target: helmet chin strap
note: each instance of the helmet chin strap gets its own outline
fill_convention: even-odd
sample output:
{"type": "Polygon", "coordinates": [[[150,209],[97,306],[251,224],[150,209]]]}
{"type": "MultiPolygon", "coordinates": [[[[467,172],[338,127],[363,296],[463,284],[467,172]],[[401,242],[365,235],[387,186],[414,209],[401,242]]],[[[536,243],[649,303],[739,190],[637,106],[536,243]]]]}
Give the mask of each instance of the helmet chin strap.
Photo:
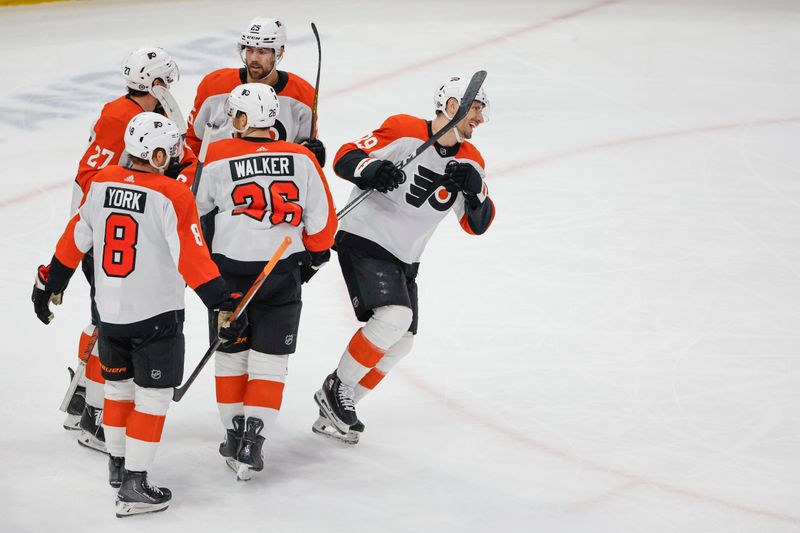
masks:
{"type": "MultiPolygon", "coordinates": [[[[464,140],[459,131],[457,125],[453,126],[453,132],[455,133],[456,139],[458,143],[462,143],[464,140]]],[[[442,112],[447,119],[450,120],[453,118],[449,115],[446,110],[442,110],[442,112]]]]}

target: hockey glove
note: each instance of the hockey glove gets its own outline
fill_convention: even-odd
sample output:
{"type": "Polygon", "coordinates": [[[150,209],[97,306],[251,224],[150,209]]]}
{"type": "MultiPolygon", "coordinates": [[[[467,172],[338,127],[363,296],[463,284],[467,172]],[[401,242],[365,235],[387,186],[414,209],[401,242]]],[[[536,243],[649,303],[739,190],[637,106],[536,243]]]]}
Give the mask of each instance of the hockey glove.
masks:
{"type": "Polygon", "coordinates": [[[49,304],[59,305],[62,303],[63,293],[54,293],[45,289],[49,278],[49,266],[40,265],[38,268],[32,295],[32,301],[34,305],[34,311],[37,316],[44,324],[48,324],[53,320],[54,316],[49,308],[49,304]]]}
{"type": "Polygon", "coordinates": [[[322,142],[318,139],[311,139],[301,143],[312,152],[319,163],[320,167],[324,167],[326,159],[326,151],[325,147],[322,142]]]}
{"type": "Polygon", "coordinates": [[[461,191],[467,197],[471,196],[475,197],[482,191],[483,185],[483,181],[479,173],[474,166],[468,163],[460,163],[453,160],[448,162],[445,168],[444,179],[444,186],[449,192],[454,193],[461,191]]]}
{"type": "Polygon", "coordinates": [[[321,252],[309,252],[311,256],[311,263],[302,265],[300,271],[301,283],[307,283],[318,271],[323,266],[330,260],[330,250],[326,250],[321,252]]]}
{"type": "Polygon", "coordinates": [[[188,162],[182,163],[177,160],[172,160],[169,165],[164,171],[164,175],[171,178],[176,179],[186,167],[191,164],[188,162]]]}
{"type": "Polygon", "coordinates": [[[396,167],[391,161],[383,160],[376,160],[365,166],[361,173],[361,181],[366,187],[374,189],[382,193],[386,193],[395,189],[405,181],[406,177],[404,172],[396,167]]]}
{"type": "Polygon", "coordinates": [[[248,325],[247,314],[243,311],[233,323],[229,322],[233,312],[239,304],[243,295],[240,293],[231,293],[229,298],[224,301],[219,307],[217,315],[217,324],[218,336],[223,342],[223,346],[232,344],[241,337],[248,325]]]}

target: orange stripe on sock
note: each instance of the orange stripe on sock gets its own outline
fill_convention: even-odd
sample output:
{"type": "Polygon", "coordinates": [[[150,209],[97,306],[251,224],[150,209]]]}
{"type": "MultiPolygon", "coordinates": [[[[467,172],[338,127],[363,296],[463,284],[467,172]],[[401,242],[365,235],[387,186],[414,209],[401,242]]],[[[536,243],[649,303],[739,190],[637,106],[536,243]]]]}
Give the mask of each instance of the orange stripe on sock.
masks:
{"type": "Polygon", "coordinates": [[[240,403],[243,401],[248,381],[248,374],[237,376],[216,376],[216,401],[219,403],[240,403]]]}
{"type": "Polygon", "coordinates": [[[105,397],[104,402],[103,421],[104,425],[123,428],[126,426],[126,422],[128,417],[134,408],[134,401],[119,401],[106,398],[105,397]]]}
{"type": "Polygon", "coordinates": [[[78,355],[79,359],[85,362],[88,358],[91,352],[90,344],[94,344],[92,339],[96,337],[97,333],[96,328],[92,334],[87,334],[85,331],[81,333],[80,340],[79,338],[78,355]]]}
{"type": "Polygon", "coordinates": [[[265,380],[252,380],[247,383],[247,389],[244,398],[244,406],[264,407],[279,410],[281,406],[284,387],[284,383],[265,380]]]}
{"type": "Polygon", "coordinates": [[[85,374],[86,378],[96,383],[103,384],[106,382],[102,375],[101,365],[98,357],[93,355],[88,358],[86,363],[85,374]]]}
{"type": "Polygon", "coordinates": [[[375,368],[373,368],[360,380],[359,384],[364,387],[371,390],[375,388],[386,375],[375,368]]]}
{"type": "Polygon", "coordinates": [[[162,432],[166,416],[153,415],[140,412],[134,409],[129,416],[127,420],[126,435],[129,437],[148,442],[160,442],[162,432]]]}
{"type": "Polygon", "coordinates": [[[363,328],[358,330],[351,340],[348,346],[348,351],[355,360],[362,365],[368,368],[373,368],[382,357],[385,351],[372,344],[363,334],[363,328]]]}

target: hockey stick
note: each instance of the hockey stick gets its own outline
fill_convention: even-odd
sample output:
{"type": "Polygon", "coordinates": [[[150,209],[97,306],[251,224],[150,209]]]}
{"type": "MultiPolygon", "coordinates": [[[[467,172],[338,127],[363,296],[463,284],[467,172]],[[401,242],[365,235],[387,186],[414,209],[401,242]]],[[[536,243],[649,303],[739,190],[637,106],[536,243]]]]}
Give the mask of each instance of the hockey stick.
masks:
{"type": "Polygon", "coordinates": [[[187,125],[184,117],[174,97],[165,86],[153,86],[151,89],[151,93],[159,102],[169,119],[176,123],[178,127],[182,137],[185,137],[187,130],[187,125]]]}
{"type": "Polygon", "coordinates": [[[203,138],[201,143],[200,152],[198,155],[198,161],[194,179],[191,188],[192,194],[196,197],[208,148],[210,141],[211,134],[210,130],[214,128],[211,123],[207,123],[204,129],[203,138]]]}
{"type": "Polygon", "coordinates": [[[321,44],[319,35],[315,24],[312,21],[311,26],[312,30],[316,39],[318,50],[318,65],[314,95],[314,100],[312,109],[311,124],[310,128],[309,139],[315,139],[315,131],[318,100],[320,78],[321,66],[321,44]]]}
{"type": "MultiPolygon", "coordinates": [[[[289,236],[285,236],[281,243],[262,271],[248,290],[230,317],[229,322],[233,322],[240,316],[280,259],[287,248],[291,244],[292,240],[289,236]]],[[[184,384],[174,389],[173,400],[176,402],[180,401],[208,361],[213,355],[223,342],[218,336],[205,353],[195,369],[184,384]]]]}
{"type": "MultiPolygon", "coordinates": [[[[395,165],[399,169],[403,168],[452,129],[467,115],[487,75],[487,71],[481,70],[474,73],[469,83],[461,100],[458,110],[450,121],[421,145],[417,149],[395,165]]],[[[373,193],[375,189],[370,189],[365,191],[341,209],[337,214],[337,218],[340,220],[353,209],[371,194],[373,193]]]]}
{"type": "Polygon", "coordinates": [[[63,400],[59,408],[60,411],[67,412],[68,407],[81,379],[85,376],[86,361],[90,355],[97,341],[98,331],[96,327],[86,346],[83,354],[81,354],[79,363],[73,375],[63,400]]]}

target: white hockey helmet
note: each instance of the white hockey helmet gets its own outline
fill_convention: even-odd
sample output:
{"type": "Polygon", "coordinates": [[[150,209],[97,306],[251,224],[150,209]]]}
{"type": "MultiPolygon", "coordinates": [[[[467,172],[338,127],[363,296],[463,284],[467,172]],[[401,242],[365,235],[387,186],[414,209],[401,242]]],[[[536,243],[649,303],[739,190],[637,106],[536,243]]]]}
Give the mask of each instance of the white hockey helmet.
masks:
{"type": "Polygon", "coordinates": [[[247,123],[245,129],[239,130],[233,129],[239,133],[251,128],[270,128],[275,124],[279,110],[279,103],[277,95],[271,86],[261,83],[250,83],[240,85],[232,90],[225,103],[225,113],[232,119],[236,117],[237,112],[244,112],[247,117],[247,123]]]}
{"type": "Polygon", "coordinates": [[[143,112],[134,116],[128,124],[124,135],[125,151],[132,156],[146,160],[154,167],[162,169],[169,165],[170,160],[183,157],[183,140],[178,126],[171,120],[157,113],[151,112],[143,112]],[[152,160],[155,151],[160,148],[165,150],[168,156],[166,163],[159,167],[152,160]]]}
{"type": "MultiPolygon", "coordinates": [[[[442,111],[447,117],[446,106],[450,98],[455,98],[459,103],[464,94],[471,78],[462,76],[451,76],[438,87],[434,94],[434,103],[435,111],[442,111]]],[[[489,120],[490,102],[482,86],[476,95],[475,100],[483,104],[482,114],[486,123],[489,120]]]]}
{"type": "Polygon", "coordinates": [[[173,83],[179,80],[180,76],[178,66],[168,53],[158,47],[144,47],[131,52],[123,62],[123,77],[128,87],[135,90],[149,92],[155,79],[161,79],[167,88],[173,83]]]}
{"type": "Polygon", "coordinates": [[[286,26],[279,19],[271,18],[258,17],[251,20],[245,30],[241,35],[239,41],[239,49],[241,54],[246,47],[265,48],[271,48],[275,50],[276,60],[276,64],[282,57],[281,48],[286,45],[287,37],[286,26]]]}

